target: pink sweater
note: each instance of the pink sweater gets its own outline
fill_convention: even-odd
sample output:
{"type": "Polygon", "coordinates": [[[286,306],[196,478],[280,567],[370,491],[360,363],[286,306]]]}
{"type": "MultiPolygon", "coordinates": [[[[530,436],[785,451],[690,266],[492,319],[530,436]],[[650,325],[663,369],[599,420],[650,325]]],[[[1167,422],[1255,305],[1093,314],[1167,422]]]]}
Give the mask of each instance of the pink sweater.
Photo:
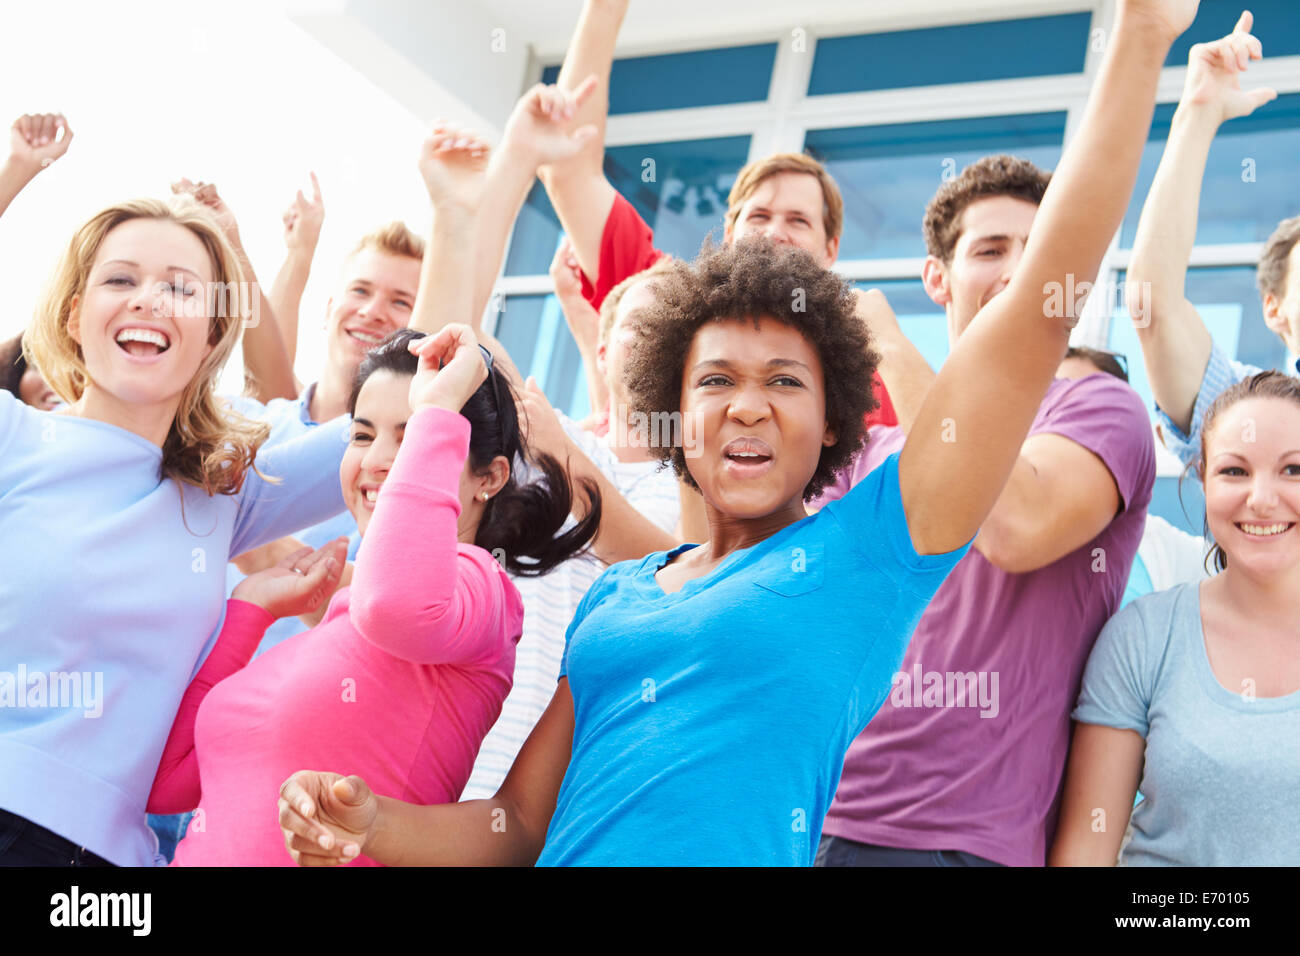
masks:
{"type": "MultiPolygon", "coordinates": [[[[278,823],[277,799],[281,783],[296,770],[313,769],[360,775],[376,793],[423,805],[457,801],[469,776],[481,741],[497,718],[511,683],[523,612],[520,595],[496,561],[482,548],[457,542],[458,481],[467,453],[470,428],[463,416],[439,409],[422,409],[410,418],[400,450],[379,496],[358,557],[351,586],[336,592],[320,625],[287,640],[248,664],[272,616],[259,607],[232,599],[219,640],[183,698],[149,799],[149,813],[172,813],[198,808],[173,864],[292,866],[278,823]]],[[[361,856],[358,865],[377,865],[361,856]]]]}

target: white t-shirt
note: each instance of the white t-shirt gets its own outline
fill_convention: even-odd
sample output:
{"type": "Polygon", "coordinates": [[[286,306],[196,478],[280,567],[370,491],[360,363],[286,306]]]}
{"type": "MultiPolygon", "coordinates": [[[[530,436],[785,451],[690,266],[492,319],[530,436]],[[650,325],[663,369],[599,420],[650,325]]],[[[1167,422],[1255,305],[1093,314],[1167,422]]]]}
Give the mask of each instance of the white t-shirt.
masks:
{"type": "MultiPolygon", "coordinates": [[[[523,744],[554,695],[564,649],[566,630],[583,596],[606,566],[594,556],[584,555],[566,561],[542,577],[512,577],[524,600],[523,634],[517,646],[514,683],[495,725],[482,743],[473,771],[461,800],[485,799],[495,794],[523,744]]],[[[671,468],[661,468],[658,462],[621,462],[613,454],[606,439],[598,438],[561,413],[560,422],[570,437],[636,510],[670,534],[678,524],[680,513],[678,482],[671,468]]]]}

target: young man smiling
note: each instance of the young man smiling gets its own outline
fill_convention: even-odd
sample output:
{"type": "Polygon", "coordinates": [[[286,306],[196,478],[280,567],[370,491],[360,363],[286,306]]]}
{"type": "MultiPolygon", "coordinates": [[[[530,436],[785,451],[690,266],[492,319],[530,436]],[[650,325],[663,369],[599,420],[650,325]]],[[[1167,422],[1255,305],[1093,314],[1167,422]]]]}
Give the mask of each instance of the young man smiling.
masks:
{"type": "MultiPolygon", "coordinates": [[[[920,621],[886,703],[849,749],[836,798],[825,820],[818,865],[1043,865],[1053,829],[1069,737],[1069,716],[1090,649],[1103,624],[1118,608],[1142,531],[1154,477],[1154,449],[1148,421],[1136,392],[1111,375],[1096,373],[1078,379],[1058,378],[1051,384],[1006,485],[972,546],[938,591],[920,621]],[[992,687],[998,699],[985,699],[983,689],[992,687]]],[[[1008,287],[1024,253],[1049,176],[1026,161],[995,155],[973,164],[939,190],[925,211],[924,228],[929,254],[922,275],[927,292],[946,312],[950,343],[979,331],[976,314],[1008,287]]],[[[899,375],[898,355],[918,357],[879,291],[863,295],[901,424],[877,430],[853,466],[821,500],[836,500],[901,444],[926,396],[928,385],[899,375]]],[[[949,418],[950,441],[961,443],[966,422],[949,418]]]]}

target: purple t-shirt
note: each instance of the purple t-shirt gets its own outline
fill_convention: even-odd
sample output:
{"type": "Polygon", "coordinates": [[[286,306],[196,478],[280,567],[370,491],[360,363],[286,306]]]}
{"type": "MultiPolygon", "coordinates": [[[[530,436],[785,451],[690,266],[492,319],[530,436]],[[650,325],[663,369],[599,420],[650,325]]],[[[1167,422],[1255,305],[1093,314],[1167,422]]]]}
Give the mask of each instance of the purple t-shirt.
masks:
{"type": "MultiPolygon", "coordinates": [[[[965,851],[1007,865],[1042,866],[1055,826],[1070,729],[1070,716],[1090,650],[1103,625],[1118,608],[1143,530],[1155,474],[1155,452],[1147,414],[1136,392],[1111,375],[1097,374],[1078,380],[1057,379],[1050,386],[1029,434],[1058,433],[1095,453],[1110,470],[1122,499],[1122,510],[1098,537],[1045,568],[1019,575],[1001,571],[973,548],[954,568],[924,613],[882,708],[848,750],[843,775],[822,832],[864,843],[907,849],[965,851]]],[[[874,429],[863,458],[878,458],[897,429],[874,429]]],[[[842,492],[845,482],[827,489],[827,500],[842,492]]]]}

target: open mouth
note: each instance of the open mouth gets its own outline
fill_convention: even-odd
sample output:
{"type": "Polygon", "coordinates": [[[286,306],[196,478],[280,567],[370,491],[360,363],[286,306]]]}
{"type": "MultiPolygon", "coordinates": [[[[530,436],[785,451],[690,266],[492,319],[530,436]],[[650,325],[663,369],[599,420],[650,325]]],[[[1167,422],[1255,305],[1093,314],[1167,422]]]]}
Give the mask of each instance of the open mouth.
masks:
{"type": "Polygon", "coordinates": [[[739,477],[755,477],[765,472],[774,460],[774,455],[770,446],[760,440],[752,438],[742,438],[731,441],[723,447],[722,452],[728,470],[739,477]]]}
{"type": "Polygon", "coordinates": [[[1266,524],[1251,524],[1238,522],[1234,525],[1248,536],[1258,538],[1273,538],[1285,533],[1295,526],[1295,522],[1285,522],[1266,524]]]}
{"type": "Polygon", "coordinates": [[[170,348],[170,341],[167,336],[160,332],[151,329],[137,328],[124,328],[119,331],[115,337],[115,341],[119,348],[131,355],[138,358],[146,358],[160,355],[170,348]]]}

